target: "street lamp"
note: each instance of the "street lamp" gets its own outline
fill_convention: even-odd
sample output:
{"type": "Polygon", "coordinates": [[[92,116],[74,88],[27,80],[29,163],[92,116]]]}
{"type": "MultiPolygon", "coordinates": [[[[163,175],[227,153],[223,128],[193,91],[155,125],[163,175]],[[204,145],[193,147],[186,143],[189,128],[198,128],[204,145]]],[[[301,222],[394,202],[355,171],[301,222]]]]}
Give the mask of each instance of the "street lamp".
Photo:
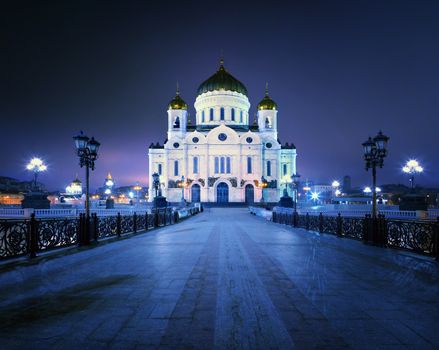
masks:
{"type": "Polygon", "coordinates": [[[142,188],[140,185],[136,184],[133,188],[136,192],[136,205],[140,204],[139,203],[139,191],[143,189],[142,188]]]}
{"type": "Polygon", "coordinates": [[[409,181],[411,185],[411,189],[413,190],[415,185],[414,184],[415,174],[419,174],[423,172],[423,167],[419,165],[418,161],[417,161],[413,159],[408,161],[407,162],[406,164],[402,169],[403,172],[409,175],[409,181]]]}
{"type": "Polygon", "coordinates": [[[261,189],[261,203],[264,203],[264,187],[265,189],[268,185],[268,184],[265,178],[262,175],[261,180],[258,184],[258,185],[261,189]]]}
{"type": "Polygon", "coordinates": [[[299,182],[300,175],[296,173],[292,175],[291,174],[291,178],[294,192],[294,211],[298,211],[297,210],[298,190],[299,182]]]}
{"type": "Polygon", "coordinates": [[[386,136],[380,131],[373,139],[370,137],[362,144],[364,151],[364,158],[366,165],[366,171],[372,168],[372,177],[373,181],[372,188],[372,192],[373,196],[372,201],[372,216],[375,220],[377,213],[376,178],[376,168],[378,165],[381,169],[383,166],[384,159],[387,155],[387,143],[390,138],[386,136]]]}
{"type": "Polygon", "coordinates": [[[157,173],[153,173],[152,175],[153,181],[153,187],[155,191],[155,196],[156,198],[159,194],[160,182],[159,177],[161,176],[157,173]]]}
{"type": "Polygon", "coordinates": [[[47,167],[40,158],[33,157],[26,166],[26,169],[33,172],[34,176],[33,183],[33,190],[37,190],[37,178],[39,173],[47,170],[47,167]]]}
{"type": "Polygon", "coordinates": [[[185,184],[185,180],[184,176],[182,176],[180,181],[178,185],[180,188],[181,186],[182,191],[182,195],[181,200],[182,206],[185,202],[184,195],[185,184]]]}
{"type": "Polygon", "coordinates": [[[86,222],[89,222],[90,213],[89,192],[89,172],[90,168],[93,171],[95,167],[95,162],[98,157],[98,151],[101,144],[93,138],[89,139],[81,130],[80,134],[74,137],[73,136],[77,150],[77,154],[80,160],[80,167],[85,167],[86,171],[86,191],[85,195],[86,222]]]}

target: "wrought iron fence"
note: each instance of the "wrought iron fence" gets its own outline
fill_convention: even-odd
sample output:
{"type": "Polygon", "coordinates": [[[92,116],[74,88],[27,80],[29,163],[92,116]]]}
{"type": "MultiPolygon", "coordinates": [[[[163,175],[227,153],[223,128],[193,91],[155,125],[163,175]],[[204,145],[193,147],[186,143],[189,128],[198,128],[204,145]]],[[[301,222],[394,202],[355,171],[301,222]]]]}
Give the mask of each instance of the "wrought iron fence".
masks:
{"type": "Polygon", "coordinates": [[[437,221],[422,221],[387,219],[381,214],[375,220],[368,215],[363,218],[351,217],[334,216],[312,215],[300,215],[296,212],[283,210],[274,210],[271,221],[322,233],[328,233],[360,240],[378,245],[408,250],[418,253],[439,257],[439,217],[437,221]]]}
{"type": "MultiPolygon", "coordinates": [[[[34,214],[30,219],[0,219],[0,259],[22,256],[28,254],[34,258],[37,253],[60,247],[65,247],[77,244],[85,244],[109,237],[149,230],[153,228],[177,223],[180,219],[179,211],[172,208],[165,208],[161,209],[153,209],[151,213],[134,213],[130,215],[103,216],[99,217],[93,213],[88,224],[83,213],[79,217],[40,219],[36,219],[34,214]]],[[[198,206],[185,209],[185,217],[199,213],[202,209],[198,206]]]]}

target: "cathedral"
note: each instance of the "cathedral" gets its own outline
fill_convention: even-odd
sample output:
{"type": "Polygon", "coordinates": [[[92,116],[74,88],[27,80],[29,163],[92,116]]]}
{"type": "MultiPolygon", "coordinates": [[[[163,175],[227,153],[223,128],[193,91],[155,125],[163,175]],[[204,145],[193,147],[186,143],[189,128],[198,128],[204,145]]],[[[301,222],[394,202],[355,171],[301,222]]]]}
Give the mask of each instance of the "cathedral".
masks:
{"type": "MultiPolygon", "coordinates": [[[[291,180],[291,175],[296,173],[296,147],[292,144],[280,145],[277,128],[278,106],[269,96],[267,87],[263,98],[257,106],[257,118],[251,123],[249,112],[250,104],[246,87],[225,69],[223,59],[217,71],[199,86],[194,106],[196,111],[196,120],[193,124],[188,118],[188,106],[182,98],[178,89],[175,96],[168,105],[168,124],[167,139],[163,145],[151,144],[149,148],[149,184],[153,183],[151,174],[159,173],[162,193],[169,202],[180,202],[183,198],[188,202],[215,202],[219,203],[236,202],[278,202],[283,190],[291,180]]],[[[155,190],[149,185],[149,200],[153,200],[155,190]]]]}

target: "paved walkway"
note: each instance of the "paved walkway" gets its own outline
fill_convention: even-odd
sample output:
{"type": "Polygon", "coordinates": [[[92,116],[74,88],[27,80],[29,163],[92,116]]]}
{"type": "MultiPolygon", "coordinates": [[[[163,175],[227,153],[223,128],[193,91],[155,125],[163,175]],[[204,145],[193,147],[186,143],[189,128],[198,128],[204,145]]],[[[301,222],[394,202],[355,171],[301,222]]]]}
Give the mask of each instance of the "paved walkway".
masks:
{"type": "Polygon", "coordinates": [[[350,348],[361,349],[439,349],[439,264],[427,259],[391,250],[366,246],[359,242],[328,235],[320,235],[267,222],[251,215],[244,209],[211,209],[182,223],[81,252],[43,261],[0,274],[0,349],[146,349],[151,348],[166,349],[209,348],[224,349],[306,349],[315,348],[338,349],[350,348]]]}

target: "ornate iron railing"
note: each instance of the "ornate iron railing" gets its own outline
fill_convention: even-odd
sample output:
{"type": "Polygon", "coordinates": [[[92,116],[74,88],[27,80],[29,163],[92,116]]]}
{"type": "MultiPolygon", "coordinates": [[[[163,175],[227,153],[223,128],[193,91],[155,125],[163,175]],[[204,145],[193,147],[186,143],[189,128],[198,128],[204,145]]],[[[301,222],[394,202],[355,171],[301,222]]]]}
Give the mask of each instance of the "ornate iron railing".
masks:
{"type": "Polygon", "coordinates": [[[182,209],[183,215],[179,209],[168,208],[153,210],[149,213],[133,213],[133,215],[99,216],[93,213],[87,224],[84,213],[78,217],[42,219],[36,219],[34,214],[30,219],[18,220],[0,219],[0,259],[22,256],[28,254],[33,258],[39,252],[61,247],[71,246],[77,244],[85,244],[102,239],[114,236],[118,237],[124,234],[133,233],[149,230],[155,227],[164,226],[177,223],[180,218],[194,215],[203,210],[200,205],[182,209]]]}
{"type": "Polygon", "coordinates": [[[334,234],[360,240],[382,246],[409,250],[418,253],[432,255],[439,257],[439,219],[436,221],[424,221],[404,220],[386,219],[383,215],[379,215],[377,219],[372,219],[368,214],[363,218],[335,216],[325,216],[321,214],[318,216],[307,214],[303,215],[281,208],[283,209],[273,211],[272,220],[274,222],[290,225],[312,231],[334,234]]]}

